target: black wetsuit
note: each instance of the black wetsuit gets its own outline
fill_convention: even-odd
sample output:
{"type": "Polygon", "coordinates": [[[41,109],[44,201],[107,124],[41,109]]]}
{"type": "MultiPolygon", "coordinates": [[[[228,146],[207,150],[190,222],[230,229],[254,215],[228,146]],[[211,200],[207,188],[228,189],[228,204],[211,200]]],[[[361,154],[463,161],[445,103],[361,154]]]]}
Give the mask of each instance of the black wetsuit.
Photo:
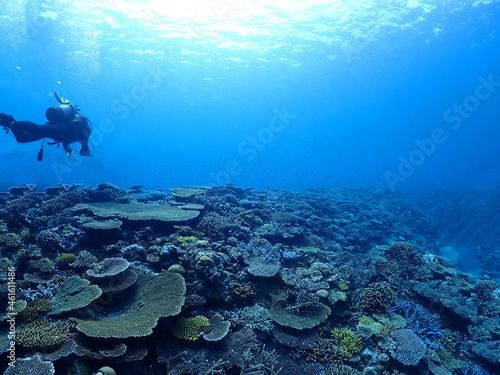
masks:
{"type": "Polygon", "coordinates": [[[92,131],[86,117],[75,116],[72,121],[65,123],[54,123],[50,122],[43,124],[37,124],[30,121],[15,121],[12,116],[3,114],[5,118],[5,124],[0,124],[11,130],[16,139],[19,143],[27,143],[46,138],[52,139],[56,142],[61,142],[64,148],[69,154],[73,151],[68,145],[75,142],[80,142],[82,146],[81,155],[90,155],[90,151],[88,148],[88,140],[92,131]],[[13,121],[8,125],[7,117],[13,121]]]}

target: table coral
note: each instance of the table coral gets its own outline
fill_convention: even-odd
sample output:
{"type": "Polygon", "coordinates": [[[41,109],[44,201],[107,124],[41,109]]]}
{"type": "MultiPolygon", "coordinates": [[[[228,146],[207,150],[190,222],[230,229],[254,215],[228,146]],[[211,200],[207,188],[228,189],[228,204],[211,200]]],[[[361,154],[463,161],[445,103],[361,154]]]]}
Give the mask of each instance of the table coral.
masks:
{"type": "Polygon", "coordinates": [[[76,211],[91,211],[95,216],[103,218],[111,218],[115,217],[122,219],[136,221],[150,221],[150,220],[166,222],[180,222],[189,220],[195,218],[199,215],[199,211],[193,210],[183,210],[176,206],[172,206],[168,204],[148,204],[136,202],[126,203],[105,202],[103,203],[94,203],[78,204],[74,207],[76,211]]]}
{"type": "Polygon", "coordinates": [[[174,316],[180,313],[185,297],[186,287],[184,278],[180,274],[163,271],[159,274],[148,276],[140,272],[135,288],[126,297],[127,301],[119,314],[105,311],[95,319],[84,319],[72,318],[77,324],[76,329],[90,337],[113,338],[142,337],[150,335],[160,317],[174,316]]]}
{"type": "Polygon", "coordinates": [[[124,271],[129,267],[129,263],[126,259],[122,258],[105,258],[102,262],[96,263],[92,266],[92,268],[86,271],[87,275],[96,278],[100,278],[114,276],[124,271]]]}
{"type": "Polygon", "coordinates": [[[55,369],[53,363],[49,361],[42,361],[39,354],[28,358],[16,359],[15,367],[9,366],[3,375],[18,375],[22,374],[45,375],[55,375],[55,369]]]}
{"type": "Polygon", "coordinates": [[[49,311],[49,315],[57,315],[61,313],[78,309],[88,305],[102,294],[102,290],[96,285],[90,285],[90,281],[81,278],[76,275],[65,280],[61,287],[56,292],[54,297],[55,301],[52,310],[49,311]]]}
{"type": "Polygon", "coordinates": [[[291,310],[286,308],[283,304],[274,302],[269,311],[272,319],[279,324],[285,326],[301,330],[315,327],[325,321],[331,313],[331,309],[327,306],[321,303],[317,303],[316,308],[305,315],[298,314],[291,310]]]}

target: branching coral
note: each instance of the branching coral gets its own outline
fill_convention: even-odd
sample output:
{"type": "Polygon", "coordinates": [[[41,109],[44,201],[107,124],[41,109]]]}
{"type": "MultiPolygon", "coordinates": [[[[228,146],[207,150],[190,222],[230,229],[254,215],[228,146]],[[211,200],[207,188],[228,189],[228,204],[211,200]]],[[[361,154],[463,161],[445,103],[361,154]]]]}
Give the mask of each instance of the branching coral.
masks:
{"type": "Polygon", "coordinates": [[[394,303],[395,299],[395,294],[389,283],[385,282],[376,282],[371,284],[361,292],[361,294],[358,306],[364,312],[386,312],[391,303],[394,303]]]}
{"type": "Polygon", "coordinates": [[[341,349],[347,358],[350,358],[354,355],[359,353],[363,347],[363,340],[353,332],[346,328],[335,328],[332,332],[332,336],[337,345],[339,345],[341,349]]]}
{"type": "Polygon", "coordinates": [[[255,330],[260,330],[266,332],[270,331],[274,328],[269,311],[261,305],[256,304],[239,310],[232,314],[232,319],[239,323],[240,323],[255,330]]]}
{"type": "Polygon", "coordinates": [[[64,319],[56,320],[40,319],[24,325],[19,328],[15,335],[16,342],[25,347],[48,347],[61,344],[67,340],[71,336],[74,324],[64,319]]]}

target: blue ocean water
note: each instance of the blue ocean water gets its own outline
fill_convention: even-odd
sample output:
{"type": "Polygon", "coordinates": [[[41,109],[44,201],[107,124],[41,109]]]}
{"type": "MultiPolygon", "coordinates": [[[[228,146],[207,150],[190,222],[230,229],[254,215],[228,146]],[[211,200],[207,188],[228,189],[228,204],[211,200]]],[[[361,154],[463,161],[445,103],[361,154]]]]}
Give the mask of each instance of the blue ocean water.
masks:
{"type": "MultiPolygon", "coordinates": [[[[125,328],[109,332],[70,326],[65,332],[85,342],[65,353],[67,338],[53,345],[26,340],[29,313],[0,328],[0,340],[15,329],[19,344],[0,342],[0,372],[15,362],[11,357],[28,356],[26,368],[39,350],[57,374],[96,370],[106,363],[117,367],[119,375],[142,373],[240,373],[243,344],[265,344],[286,369],[281,374],[332,374],[341,372],[339,361],[366,373],[400,370],[408,373],[499,374],[500,248],[500,104],[500,0],[189,0],[185,2],[153,0],[72,1],[68,0],[0,0],[0,112],[43,125],[47,108],[57,105],[56,94],[78,107],[92,122],[91,157],[80,156],[77,142],[71,156],[60,147],[39,141],[19,145],[9,129],[0,135],[0,269],[10,271],[2,279],[0,305],[11,307],[11,283],[20,286],[15,297],[37,302],[42,296],[60,302],[59,289],[72,276],[104,278],[100,286],[112,302],[90,299],[81,305],[101,319],[118,317],[125,328]],[[357,333],[359,313],[406,314],[407,329],[392,337],[411,337],[396,344],[421,343],[415,359],[403,358],[386,335],[364,337],[359,359],[340,358],[334,329],[348,327],[357,333]],[[187,288],[175,314],[157,313],[158,326],[134,323],[136,330],[127,333],[128,307],[138,305],[137,314],[146,316],[152,295],[146,285],[164,269],[181,274],[187,288]],[[215,317],[215,312],[225,313],[225,344],[190,342],[172,327],[195,313],[215,317]],[[242,329],[243,311],[247,306],[275,329],[242,329]],[[125,262],[132,268],[95,277],[87,270],[101,270],[104,263],[125,262]],[[105,349],[125,338],[127,355],[140,357],[141,343],[148,352],[130,366],[122,352],[105,349]],[[329,343],[332,357],[314,357],[324,349],[312,343],[329,343]],[[224,370],[214,370],[222,357],[218,350],[238,359],[224,362],[224,370]],[[104,289],[105,284],[120,279],[123,289],[104,289]],[[77,359],[73,355],[90,343],[92,348],[77,359]],[[382,295],[383,303],[370,305],[371,296],[382,295]],[[309,327],[309,345],[299,331],[309,327]],[[425,349],[442,350],[440,360],[425,349]],[[182,186],[197,187],[196,191],[170,189],[182,186]],[[144,336],[138,329],[156,330],[144,336]],[[36,161],[42,146],[44,160],[36,161]],[[169,372],[171,359],[177,369],[169,372]]],[[[72,306],[53,314],[62,320],[39,323],[58,326],[81,312],[72,306]]],[[[156,300],[170,300],[166,285],[156,300]]],[[[207,333],[205,324],[195,329],[196,334],[207,333]]]]}
{"type": "Polygon", "coordinates": [[[126,186],[137,184],[152,187],[233,183],[245,186],[299,189],[311,187],[369,184],[399,190],[430,187],[495,186],[500,178],[500,156],[497,151],[500,115],[500,42],[497,30],[500,19],[500,2],[495,0],[437,1],[404,0],[376,1],[363,0],[257,1],[202,0],[183,3],[155,1],[0,1],[0,66],[1,76],[0,111],[13,115],[18,120],[45,121],[45,109],[56,104],[54,92],[78,105],[93,124],[91,159],[75,154],[68,162],[64,150],[46,145],[43,163],[35,160],[41,142],[19,145],[11,134],[0,137],[2,185],[33,183],[44,186],[59,183],[84,183],[90,185],[106,181],[126,186]]]}

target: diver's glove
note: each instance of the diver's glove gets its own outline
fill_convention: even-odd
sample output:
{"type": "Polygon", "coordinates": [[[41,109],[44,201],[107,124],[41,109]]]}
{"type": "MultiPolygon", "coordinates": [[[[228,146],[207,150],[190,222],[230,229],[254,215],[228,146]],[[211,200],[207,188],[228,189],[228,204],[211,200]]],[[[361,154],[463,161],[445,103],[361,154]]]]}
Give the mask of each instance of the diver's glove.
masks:
{"type": "Polygon", "coordinates": [[[0,113],[0,125],[4,127],[4,129],[9,129],[11,124],[15,122],[14,116],[3,113],[0,113]]]}

